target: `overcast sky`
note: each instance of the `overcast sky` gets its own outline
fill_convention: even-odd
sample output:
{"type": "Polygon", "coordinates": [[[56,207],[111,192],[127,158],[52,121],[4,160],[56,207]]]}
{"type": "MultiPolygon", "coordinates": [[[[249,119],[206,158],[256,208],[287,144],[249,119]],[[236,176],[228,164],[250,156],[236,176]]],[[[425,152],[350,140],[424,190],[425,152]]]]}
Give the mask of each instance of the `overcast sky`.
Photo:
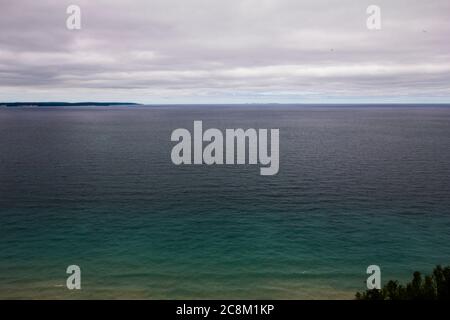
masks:
{"type": "Polygon", "coordinates": [[[386,0],[381,1],[345,0],[324,1],[319,0],[127,0],[0,0],[0,101],[129,101],[145,103],[161,103],[320,102],[450,102],[450,0],[386,0]],[[366,9],[371,3],[381,7],[382,29],[377,31],[368,30],[366,9]],[[81,7],[81,30],[66,29],[67,8],[71,3],[81,7]]]}

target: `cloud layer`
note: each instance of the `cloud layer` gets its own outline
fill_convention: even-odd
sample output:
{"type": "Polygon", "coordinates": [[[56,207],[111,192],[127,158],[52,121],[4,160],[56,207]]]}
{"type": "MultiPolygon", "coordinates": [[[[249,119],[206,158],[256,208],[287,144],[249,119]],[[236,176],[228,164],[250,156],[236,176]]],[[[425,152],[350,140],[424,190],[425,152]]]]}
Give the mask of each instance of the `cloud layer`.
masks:
{"type": "Polygon", "coordinates": [[[137,0],[97,1],[79,0],[67,1],[0,0],[0,101],[46,100],[117,100],[150,103],[305,102],[376,102],[380,101],[417,102],[450,102],[450,2],[446,0],[424,1],[376,1],[381,8],[382,29],[377,32],[366,28],[366,8],[372,3],[358,0],[312,1],[284,0],[137,0]],[[66,29],[66,9],[72,3],[81,7],[82,29],[73,31],[66,29]]]}

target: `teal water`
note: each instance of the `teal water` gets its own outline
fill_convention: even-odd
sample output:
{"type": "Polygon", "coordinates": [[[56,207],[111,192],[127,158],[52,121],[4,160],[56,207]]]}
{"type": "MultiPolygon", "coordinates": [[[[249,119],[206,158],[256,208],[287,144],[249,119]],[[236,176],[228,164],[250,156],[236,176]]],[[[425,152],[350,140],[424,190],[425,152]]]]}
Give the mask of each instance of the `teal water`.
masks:
{"type": "Polygon", "coordinates": [[[383,283],[391,278],[408,280],[414,270],[428,272],[437,264],[450,264],[450,108],[434,106],[262,106],[180,106],[53,108],[0,108],[0,298],[156,298],[283,298],[287,299],[352,298],[355,292],[364,289],[367,265],[374,264],[381,266],[383,283]],[[259,176],[259,166],[174,166],[170,159],[172,129],[183,127],[192,130],[193,120],[202,120],[204,128],[280,128],[280,173],[275,176],[259,176]],[[82,291],[69,291],[65,287],[67,265],[78,264],[82,271],[82,291]]]}

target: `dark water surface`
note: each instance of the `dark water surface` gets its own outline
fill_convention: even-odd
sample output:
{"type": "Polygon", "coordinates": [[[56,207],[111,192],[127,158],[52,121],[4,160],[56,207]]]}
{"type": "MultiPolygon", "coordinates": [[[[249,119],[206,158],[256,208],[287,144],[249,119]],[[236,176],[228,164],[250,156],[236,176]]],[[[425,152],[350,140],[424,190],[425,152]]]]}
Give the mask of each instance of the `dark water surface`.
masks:
{"type": "Polygon", "coordinates": [[[367,265],[375,264],[381,266],[383,282],[394,277],[406,281],[414,270],[429,272],[435,264],[450,264],[450,108],[431,106],[414,107],[384,106],[359,107],[295,106],[202,106],[43,108],[0,108],[0,298],[352,298],[355,291],[364,289],[367,265]],[[174,166],[170,160],[172,130],[183,127],[192,130],[193,120],[202,120],[204,128],[280,128],[280,173],[275,176],[259,176],[259,166],[174,166]],[[82,272],[82,291],[75,292],[65,289],[66,267],[72,264],[80,265],[82,272]]]}

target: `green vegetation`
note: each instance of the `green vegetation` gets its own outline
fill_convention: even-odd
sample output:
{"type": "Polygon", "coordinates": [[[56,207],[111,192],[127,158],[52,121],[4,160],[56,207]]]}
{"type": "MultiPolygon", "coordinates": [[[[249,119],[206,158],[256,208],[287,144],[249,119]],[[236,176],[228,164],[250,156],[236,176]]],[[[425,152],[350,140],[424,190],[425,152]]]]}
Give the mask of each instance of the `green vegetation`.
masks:
{"type": "Polygon", "coordinates": [[[367,290],[362,293],[356,293],[356,299],[359,300],[450,300],[450,266],[443,268],[440,266],[436,266],[431,275],[427,275],[423,278],[420,272],[414,272],[412,281],[403,286],[397,281],[390,280],[382,289],[375,289],[367,290]]]}

